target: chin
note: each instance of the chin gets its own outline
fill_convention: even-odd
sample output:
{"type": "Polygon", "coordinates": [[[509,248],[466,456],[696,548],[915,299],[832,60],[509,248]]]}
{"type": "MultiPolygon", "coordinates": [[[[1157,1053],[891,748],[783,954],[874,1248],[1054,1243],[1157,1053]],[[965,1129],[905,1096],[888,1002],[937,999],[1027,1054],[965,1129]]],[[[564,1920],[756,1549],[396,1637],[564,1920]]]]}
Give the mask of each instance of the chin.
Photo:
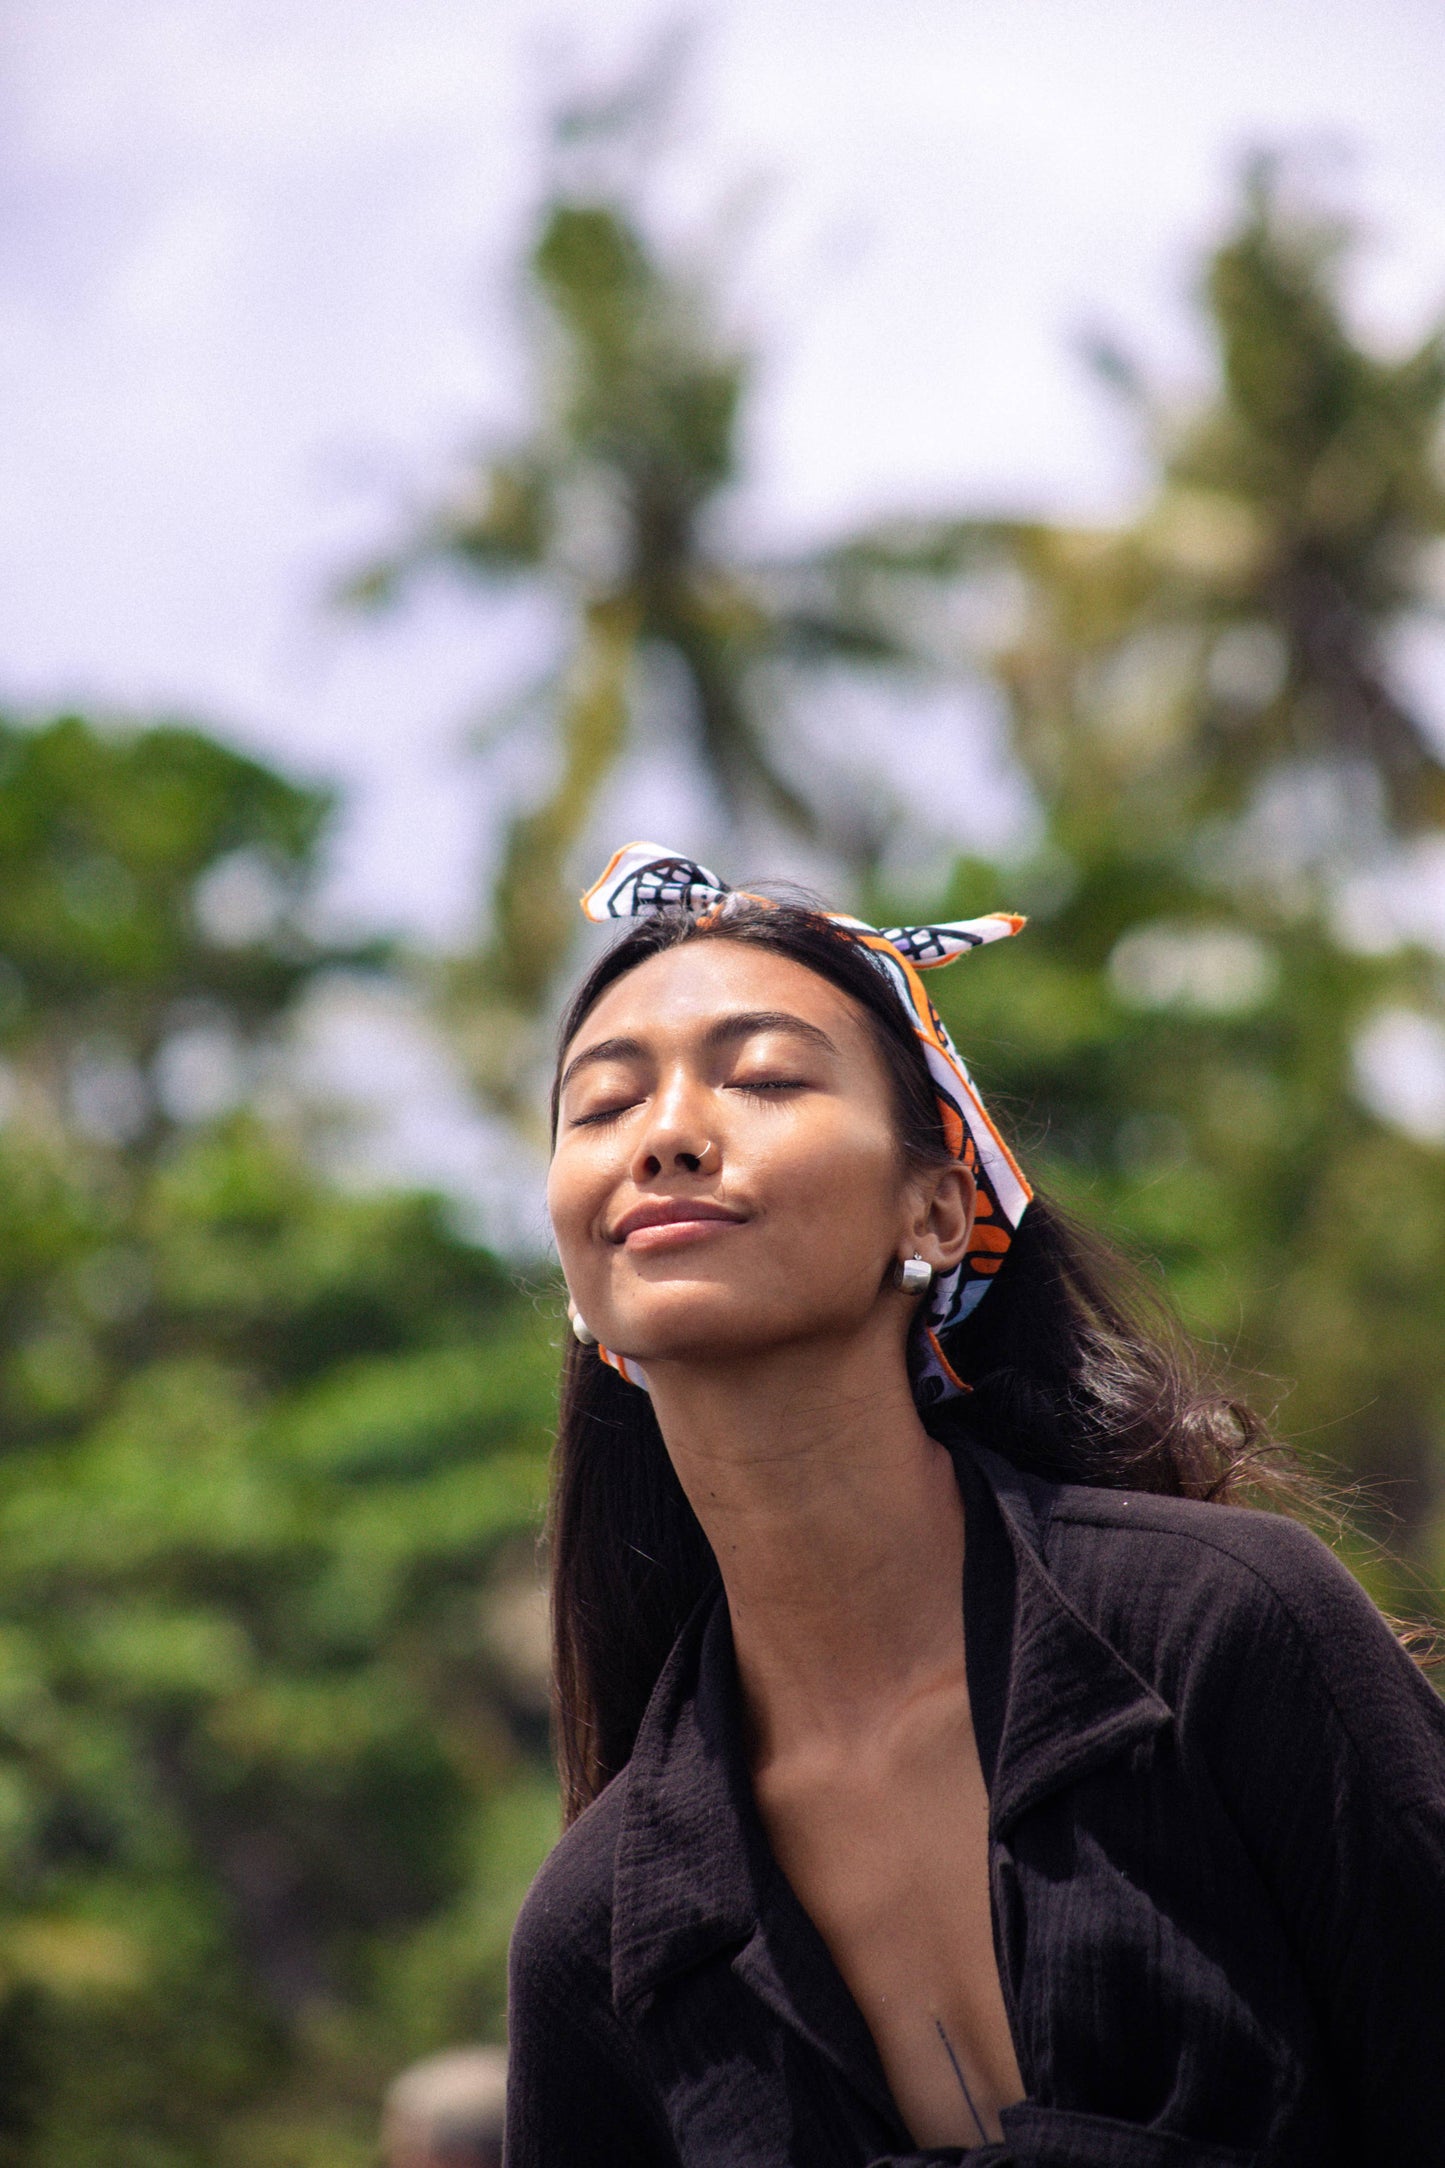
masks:
{"type": "Polygon", "coordinates": [[[725,1362],[744,1362],[783,1348],[816,1340],[834,1343],[858,1333],[864,1321],[850,1311],[846,1318],[819,1318],[813,1313],[790,1317],[781,1301],[760,1306],[755,1292],[745,1301],[699,1305],[693,1292],[671,1317],[667,1305],[648,1306],[647,1316],[635,1311],[617,1324],[615,1338],[602,1331],[604,1345],[646,1368],[649,1363],[670,1362],[714,1365],[725,1362]]]}
{"type": "Polygon", "coordinates": [[[667,1360],[708,1362],[744,1356],[777,1335],[778,1313],[760,1313],[755,1297],[744,1306],[725,1300],[700,1304],[695,1288],[681,1291],[678,1302],[629,1306],[627,1314],[617,1320],[614,1338],[604,1330],[599,1334],[605,1345],[645,1366],[649,1361],[667,1360]]]}
{"type": "Polygon", "coordinates": [[[709,1364],[729,1360],[737,1360],[758,1352],[759,1343],[756,1336],[721,1329],[709,1332],[693,1326],[686,1330],[657,1329],[651,1332],[635,1330],[615,1340],[602,1336],[605,1346],[644,1367],[660,1362],[709,1364]]]}

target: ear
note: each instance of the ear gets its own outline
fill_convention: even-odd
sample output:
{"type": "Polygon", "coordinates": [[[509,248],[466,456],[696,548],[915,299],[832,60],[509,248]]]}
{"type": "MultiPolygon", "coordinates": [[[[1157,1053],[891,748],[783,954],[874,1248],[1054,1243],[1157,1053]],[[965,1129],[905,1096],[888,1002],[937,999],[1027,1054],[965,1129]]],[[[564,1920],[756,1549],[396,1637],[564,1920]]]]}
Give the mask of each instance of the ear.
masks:
{"type": "Polygon", "coordinates": [[[975,1179],[968,1169],[956,1162],[921,1179],[914,1192],[915,1209],[908,1235],[914,1248],[939,1274],[952,1270],[964,1257],[973,1222],[977,1192],[975,1179]]]}

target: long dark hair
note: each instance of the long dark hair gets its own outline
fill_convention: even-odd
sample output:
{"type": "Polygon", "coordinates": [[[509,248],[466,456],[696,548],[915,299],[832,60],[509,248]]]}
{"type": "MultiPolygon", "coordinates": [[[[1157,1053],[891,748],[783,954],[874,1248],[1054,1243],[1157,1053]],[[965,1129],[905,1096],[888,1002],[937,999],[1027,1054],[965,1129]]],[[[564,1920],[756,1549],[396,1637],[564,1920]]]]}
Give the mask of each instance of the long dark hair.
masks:
{"type": "MultiPolygon", "coordinates": [[[[1270,1441],[1249,1408],[1222,1391],[1156,1291],[1137,1269],[1036,1195],[986,1298],[947,1341],[950,1363],[972,1389],[965,1400],[922,1411],[937,1436],[958,1423],[1018,1467],[1071,1482],[1219,1501],[1274,1486],[1270,1441]]],[[[670,1462],[649,1398],[569,1337],[564,1361],[550,1518],[555,1724],[566,1819],[573,1819],[628,1760],[648,1699],[681,1625],[718,1576],[712,1553],[670,1462]]],[[[736,899],[727,917],[669,912],[638,921],[584,978],[562,1022],[559,1061],[604,989],[652,956],[692,941],[724,939],[780,954],[829,980],[861,1010],[892,1088],[901,1153],[915,1168],[944,1165],[949,1155],[921,1046],[891,986],[856,942],[813,907],[736,899]]]]}

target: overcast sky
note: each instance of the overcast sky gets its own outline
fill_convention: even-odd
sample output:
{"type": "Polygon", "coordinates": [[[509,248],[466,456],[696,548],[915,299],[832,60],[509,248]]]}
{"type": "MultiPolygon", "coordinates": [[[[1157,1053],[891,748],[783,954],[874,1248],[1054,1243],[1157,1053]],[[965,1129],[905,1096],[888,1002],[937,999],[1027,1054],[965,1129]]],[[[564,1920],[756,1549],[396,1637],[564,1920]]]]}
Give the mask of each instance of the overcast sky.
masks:
{"type": "MultiPolygon", "coordinates": [[[[0,394],[6,481],[0,537],[0,695],[17,702],[184,708],[303,771],[340,777],[352,793],[331,892],[350,911],[444,937],[466,918],[481,808],[457,747],[467,716],[524,664],[538,630],[440,591],[378,628],[339,623],[321,607],[326,584],[479,434],[516,413],[522,385],[507,280],[537,187],[539,120],[560,73],[607,69],[671,14],[631,0],[547,7],[525,0],[11,0],[0,17],[0,394]]],[[[1187,286],[1250,142],[1311,142],[1378,237],[1357,282],[1361,309],[1384,337],[1413,336],[1445,301],[1445,7],[1427,0],[735,0],[702,16],[687,122],[667,172],[667,216],[683,231],[757,183],[738,249],[733,303],[765,354],[751,424],[746,519],[776,536],[812,535],[892,505],[960,503],[1108,514],[1126,503],[1138,477],[1127,433],[1079,368],[1070,346],[1084,323],[1113,325],[1178,382],[1198,366],[1187,286]]]]}

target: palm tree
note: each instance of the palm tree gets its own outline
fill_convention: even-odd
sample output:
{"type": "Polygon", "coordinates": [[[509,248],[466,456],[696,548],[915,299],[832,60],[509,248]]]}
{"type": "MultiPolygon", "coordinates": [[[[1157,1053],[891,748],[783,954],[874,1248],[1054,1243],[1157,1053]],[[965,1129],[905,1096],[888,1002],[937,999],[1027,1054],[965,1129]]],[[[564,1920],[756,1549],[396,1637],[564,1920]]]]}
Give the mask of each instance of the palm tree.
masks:
{"type": "MultiPolygon", "coordinates": [[[[724,545],[717,508],[739,472],[739,422],[749,377],[748,357],[720,332],[700,281],[650,240],[624,186],[593,172],[549,193],[526,264],[534,312],[534,421],[519,441],[485,454],[457,493],[426,516],[403,548],[350,580],[344,596],[363,607],[388,603],[426,566],[458,567],[487,587],[524,583],[563,603],[571,630],[566,663],[517,714],[556,745],[555,780],[543,799],[507,820],[485,940],[453,977],[453,1003],[475,1078],[498,1103],[516,1110],[519,1073],[573,930],[568,867],[603,786],[632,740],[643,672],[668,689],[664,724],[700,763],[722,815],[733,824],[766,815],[855,863],[878,848],[878,822],[862,808],[830,812],[825,791],[784,754],[776,716],[781,675],[847,662],[903,665],[907,643],[867,613],[824,559],[753,560],[724,545]]],[[[561,149],[588,135],[636,138],[639,99],[567,114],[554,131],[561,149]]]]}
{"type": "Polygon", "coordinates": [[[1276,161],[1260,158],[1248,173],[1241,218],[1208,262],[1204,292],[1219,365],[1218,391],[1203,409],[1178,419],[1150,398],[1132,367],[1106,346],[1094,357],[1134,402],[1155,440],[1159,482],[1137,519],[1117,529],[1091,530],[1040,522],[947,522],[860,538],[846,554],[871,580],[976,578],[981,558],[1007,586],[1007,608],[990,659],[1012,707],[1015,745],[1068,844],[1107,832],[1157,845],[1161,821],[1183,836],[1202,819],[1238,817],[1268,791],[1326,784],[1352,807],[1363,854],[1389,837],[1445,824],[1445,749],[1397,685],[1390,651],[1400,629],[1439,610],[1430,556],[1445,531],[1445,475],[1439,454],[1445,406],[1445,334],[1438,330],[1402,356],[1375,354],[1350,329],[1339,294],[1349,229],[1291,201],[1276,161]]]}

